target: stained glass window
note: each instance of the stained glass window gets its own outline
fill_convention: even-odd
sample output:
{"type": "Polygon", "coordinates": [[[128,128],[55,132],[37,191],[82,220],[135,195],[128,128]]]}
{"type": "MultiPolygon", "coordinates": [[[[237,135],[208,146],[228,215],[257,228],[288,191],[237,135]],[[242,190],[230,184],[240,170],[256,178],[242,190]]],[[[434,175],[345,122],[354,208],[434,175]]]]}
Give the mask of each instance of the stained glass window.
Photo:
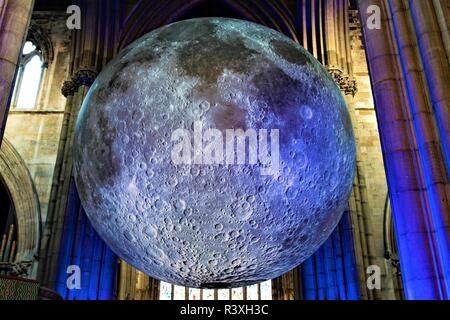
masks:
{"type": "Polygon", "coordinates": [[[189,300],[201,300],[200,293],[201,295],[201,290],[199,289],[194,289],[190,288],[189,291],[189,300]]]}
{"type": "Polygon", "coordinates": [[[272,285],[270,280],[268,281],[243,288],[225,289],[199,289],[187,288],[179,286],[175,286],[165,282],[161,282],[160,291],[160,300],[272,300],[272,285]]]}
{"type": "Polygon", "coordinates": [[[232,290],[232,300],[243,300],[243,288],[235,288],[233,289],[232,290]]]}
{"type": "Polygon", "coordinates": [[[263,282],[262,284],[261,282],[260,289],[261,299],[264,300],[272,300],[272,286],[271,282],[263,282]]]}
{"type": "Polygon", "coordinates": [[[160,285],[160,300],[172,300],[172,285],[168,283],[164,282],[161,282],[160,285]]]}
{"type": "Polygon", "coordinates": [[[185,300],[186,298],[186,291],[184,287],[178,286],[174,286],[174,300],[185,300]]]}
{"type": "Polygon", "coordinates": [[[257,284],[247,287],[247,300],[259,300],[258,293],[258,285],[257,284]]]}
{"type": "Polygon", "coordinates": [[[20,109],[34,109],[36,102],[38,96],[42,78],[44,65],[41,54],[36,45],[29,41],[27,41],[24,46],[22,51],[22,55],[14,89],[13,100],[13,108],[20,109]]]}
{"type": "Polygon", "coordinates": [[[218,300],[230,300],[230,290],[228,289],[222,289],[218,290],[218,300]]]}
{"type": "Polygon", "coordinates": [[[203,292],[203,300],[215,300],[215,291],[212,289],[204,289],[203,292]]]}

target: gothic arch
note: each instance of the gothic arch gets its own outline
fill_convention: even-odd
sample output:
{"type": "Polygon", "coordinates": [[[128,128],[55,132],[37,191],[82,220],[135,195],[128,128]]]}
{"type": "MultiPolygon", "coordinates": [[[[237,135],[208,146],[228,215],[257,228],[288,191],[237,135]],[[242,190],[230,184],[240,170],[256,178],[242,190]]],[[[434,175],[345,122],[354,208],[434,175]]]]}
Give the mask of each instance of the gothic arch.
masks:
{"type": "Polygon", "coordinates": [[[17,242],[17,249],[16,262],[33,261],[35,256],[38,252],[40,242],[41,226],[41,222],[40,207],[37,193],[31,176],[25,163],[20,155],[6,138],[3,138],[0,150],[0,178],[3,182],[9,193],[15,209],[16,214],[17,242]]]}
{"type": "Polygon", "coordinates": [[[48,36],[46,31],[34,21],[32,20],[29,27],[27,38],[29,40],[36,44],[41,53],[43,61],[46,66],[52,62],[54,58],[54,51],[52,43],[48,36]]]}
{"type": "MultiPolygon", "coordinates": [[[[133,41],[147,33],[161,26],[180,20],[194,9],[201,5],[212,2],[209,0],[203,0],[181,1],[176,0],[160,1],[154,0],[150,1],[146,0],[140,0],[125,20],[118,39],[117,51],[121,50],[133,41]]],[[[261,24],[279,31],[297,41],[294,23],[294,19],[289,11],[282,2],[269,0],[250,0],[246,1],[230,0],[217,0],[213,3],[225,6],[236,14],[244,19],[261,24]]]]}

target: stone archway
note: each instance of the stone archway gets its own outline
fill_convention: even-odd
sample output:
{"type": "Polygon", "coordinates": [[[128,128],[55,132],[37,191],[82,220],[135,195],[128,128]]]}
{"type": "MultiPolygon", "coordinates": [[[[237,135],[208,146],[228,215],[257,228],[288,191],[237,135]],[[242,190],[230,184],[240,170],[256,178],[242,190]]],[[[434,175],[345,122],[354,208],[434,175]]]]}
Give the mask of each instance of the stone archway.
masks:
{"type": "MultiPolygon", "coordinates": [[[[17,233],[17,248],[16,263],[25,263],[27,267],[31,267],[32,264],[36,265],[35,256],[39,251],[41,231],[41,216],[38,196],[32,178],[24,161],[20,155],[9,141],[4,138],[0,149],[0,178],[7,189],[14,205],[16,213],[17,233]]],[[[28,269],[28,277],[33,276],[33,271],[28,269]]]]}
{"type": "Polygon", "coordinates": [[[54,50],[52,42],[47,33],[37,22],[32,20],[30,24],[28,32],[27,39],[37,44],[38,48],[41,52],[44,63],[47,66],[53,61],[54,57],[54,50]]]}

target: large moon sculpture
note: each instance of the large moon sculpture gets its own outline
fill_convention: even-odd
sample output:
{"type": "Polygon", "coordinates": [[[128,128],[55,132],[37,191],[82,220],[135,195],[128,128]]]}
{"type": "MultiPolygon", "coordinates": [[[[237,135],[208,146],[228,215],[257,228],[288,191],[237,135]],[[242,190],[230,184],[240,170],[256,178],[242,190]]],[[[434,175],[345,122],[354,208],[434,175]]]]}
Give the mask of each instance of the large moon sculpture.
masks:
{"type": "Polygon", "coordinates": [[[256,24],[233,19],[201,18],[174,23],[151,32],[128,47],[102,71],[88,93],[81,110],[76,127],[74,147],[74,168],[76,183],[85,211],[97,232],[117,255],[138,269],[153,277],[167,282],[190,287],[217,288],[245,286],[276,277],[296,267],[317,250],[330,235],[342,216],[351,190],[355,163],[355,144],[351,123],[345,102],[336,84],[318,61],[300,46],[280,33],[256,24]]]}

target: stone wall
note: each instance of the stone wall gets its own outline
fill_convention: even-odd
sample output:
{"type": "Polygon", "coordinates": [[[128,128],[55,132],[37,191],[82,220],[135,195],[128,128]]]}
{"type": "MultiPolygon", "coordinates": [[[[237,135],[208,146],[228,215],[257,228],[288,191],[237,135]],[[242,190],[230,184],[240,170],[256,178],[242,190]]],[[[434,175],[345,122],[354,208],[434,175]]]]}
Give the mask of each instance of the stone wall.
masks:
{"type": "Polygon", "coordinates": [[[384,257],[385,253],[384,242],[384,210],[386,199],[388,192],[383,157],[371,85],[369,74],[359,21],[357,19],[357,11],[352,11],[350,15],[351,48],[354,76],[358,85],[358,91],[354,98],[355,118],[357,123],[355,124],[356,130],[355,134],[358,138],[358,146],[360,154],[360,167],[366,184],[368,200],[368,205],[373,243],[376,255],[375,260],[383,272],[381,299],[395,299],[390,264],[384,257]]]}
{"type": "Polygon", "coordinates": [[[52,13],[33,13],[32,24],[36,25],[47,36],[53,52],[51,61],[48,61],[48,66],[45,70],[36,105],[27,110],[10,109],[5,134],[6,138],[10,141],[22,157],[27,165],[35,184],[39,198],[43,221],[45,221],[51,189],[53,173],[56,158],[66,98],[61,93],[61,86],[67,75],[70,56],[70,33],[66,26],[66,15],[58,14],[52,13]]]}

